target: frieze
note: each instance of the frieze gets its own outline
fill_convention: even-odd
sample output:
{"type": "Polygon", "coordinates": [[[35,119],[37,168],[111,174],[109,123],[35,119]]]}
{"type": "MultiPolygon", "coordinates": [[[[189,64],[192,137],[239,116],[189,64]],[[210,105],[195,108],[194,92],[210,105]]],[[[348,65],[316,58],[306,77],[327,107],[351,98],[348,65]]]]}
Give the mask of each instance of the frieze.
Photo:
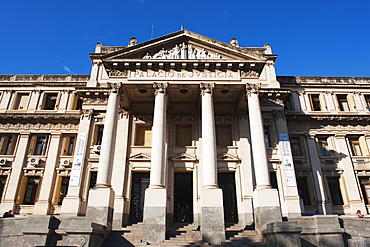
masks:
{"type": "Polygon", "coordinates": [[[240,76],[239,72],[235,71],[227,70],[226,71],[218,70],[210,71],[212,70],[205,70],[201,71],[197,70],[186,70],[184,69],[179,71],[177,70],[157,70],[159,71],[151,70],[142,70],[130,71],[128,78],[128,80],[175,80],[173,79],[182,80],[240,80],[240,76]]]}
{"type": "Polygon", "coordinates": [[[222,57],[219,53],[215,53],[213,54],[205,49],[204,48],[200,49],[198,49],[194,47],[190,44],[189,45],[185,42],[184,42],[180,44],[175,44],[174,48],[168,49],[162,48],[161,50],[156,53],[152,55],[148,53],[142,58],[145,59],[221,59],[222,57]]]}
{"type": "Polygon", "coordinates": [[[241,71],[241,78],[257,78],[259,77],[259,73],[257,71],[253,70],[250,70],[246,71],[241,71]]]}
{"type": "Polygon", "coordinates": [[[107,69],[107,72],[110,77],[127,77],[128,73],[128,71],[126,70],[120,71],[122,70],[116,69],[107,69]]]}
{"type": "Polygon", "coordinates": [[[88,75],[1,75],[0,78],[0,82],[20,82],[18,81],[27,82],[78,82],[84,82],[88,81],[90,76],[88,75]]]}

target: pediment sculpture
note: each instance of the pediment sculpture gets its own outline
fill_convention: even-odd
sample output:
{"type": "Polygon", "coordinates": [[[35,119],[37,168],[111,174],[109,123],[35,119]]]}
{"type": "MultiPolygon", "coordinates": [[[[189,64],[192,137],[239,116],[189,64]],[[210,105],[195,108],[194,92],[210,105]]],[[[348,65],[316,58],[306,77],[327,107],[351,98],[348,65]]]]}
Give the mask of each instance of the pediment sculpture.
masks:
{"type": "Polygon", "coordinates": [[[163,48],[158,52],[151,56],[148,52],[143,58],[144,59],[222,59],[222,56],[218,53],[213,54],[209,52],[205,49],[198,49],[192,46],[193,45],[188,45],[184,42],[181,44],[177,44],[171,49],[167,49],[163,48]]]}

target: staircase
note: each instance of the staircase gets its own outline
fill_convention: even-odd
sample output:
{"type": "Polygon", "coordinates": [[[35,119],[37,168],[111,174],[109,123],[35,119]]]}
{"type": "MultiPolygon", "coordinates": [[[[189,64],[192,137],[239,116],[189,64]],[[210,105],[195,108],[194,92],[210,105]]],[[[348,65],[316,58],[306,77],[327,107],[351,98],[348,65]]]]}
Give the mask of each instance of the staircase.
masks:
{"type": "MultiPolygon", "coordinates": [[[[201,239],[201,233],[199,228],[193,224],[185,223],[176,223],[168,229],[166,239],[164,242],[159,245],[150,245],[153,246],[211,246],[207,243],[203,243],[201,239]]],[[[142,242],[141,243],[142,233],[142,223],[136,223],[128,226],[119,231],[112,231],[104,242],[103,247],[126,247],[139,246],[137,247],[149,246],[142,242]]],[[[235,224],[226,227],[226,240],[220,246],[226,247],[230,246],[263,247],[267,246],[260,237],[255,230],[246,230],[244,226],[235,224]]]]}

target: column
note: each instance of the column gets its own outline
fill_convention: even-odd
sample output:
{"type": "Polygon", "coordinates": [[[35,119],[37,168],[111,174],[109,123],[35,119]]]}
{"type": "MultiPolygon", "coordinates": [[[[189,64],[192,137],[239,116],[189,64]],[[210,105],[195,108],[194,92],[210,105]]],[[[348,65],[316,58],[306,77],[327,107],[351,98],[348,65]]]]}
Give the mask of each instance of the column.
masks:
{"type": "Polygon", "coordinates": [[[321,166],[321,162],[318,154],[318,150],[316,145],[315,138],[314,136],[306,135],[308,151],[310,159],[311,166],[313,179],[314,181],[314,185],[317,199],[318,209],[319,213],[324,215],[333,213],[332,212],[332,208],[330,204],[328,203],[328,199],[324,185],[324,177],[321,166]]]}
{"type": "Polygon", "coordinates": [[[126,189],[128,181],[126,181],[126,175],[129,169],[128,168],[127,159],[128,155],[127,153],[129,143],[130,133],[130,123],[132,120],[130,113],[121,109],[120,113],[118,115],[119,117],[117,127],[117,135],[112,174],[112,187],[115,193],[114,207],[113,224],[113,230],[122,229],[122,225],[128,221],[128,219],[124,219],[124,212],[125,204],[130,202],[125,198],[124,193],[126,189]]]}
{"type": "Polygon", "coordinates": [[[253,203],[255,218],[256,230],[260,232],[265,229],[267,224],[280,221],[282,220],[279,199],[277,190],[271,188],[267,155],[264,137],[264,131],[259,99],[259,94],[260,84],[247,84],[246,88],[247,92],[248,107],[249,113],[250,129],[254,169],[256,185],[256,189],[253,193],[253,203]]]}
{"type": "Polygon", "coordinates": [[[361,198],[360,189],[357,183],[356,177],[353,165],[351,158],[351,154],[349,151],[347,144],[346,139],[344,134],[336,134],[335,137],[337,149],[339,157],[339,165],[344,168],[343,175],[344,179],[348,197],[350,205],[350,211],[352,215],[355,215],[357,210],[361,210],[362,212],[366,212],[366,207],[364,203],[361,198]]]}
{"type": "Polygon", "coordinates": [[[143,219],[144,223],[143,228],[143,242],[154,244],[162,242],[165,240],[166,226],[166,217],[167,191],[165,185],[166,157],[166,90],[168,86],[168,83],[154,83],[155,94],[154,113],[152,131],[151,167],[150,170],[150,184],[145,193],[144,212],[143,219]]]}
{"type": "Polygon", "coordinates": [[[210,243],[211,244],[221,244],[221,242],[225,240],[224,221],[223,194],[217,183],[217,156],[216,141],[215,122],[213,102],[213,96],[214,83],[210,84],[202,83],[200,85],[201,93],[202,115],[202,139],[201,164],[203,183],[201,197],[201,226],[202,240],[210,243]]]}
{"type": "Polygon", "coordinates": [[[27,156],[27,149],[29,137],[29,132],[23,132],[25,133],[20,133],[18,145],[14,158],[14,160],[12,164],[12,168],[11,172],[9,176],[7,189],[3,200],[0,205],[0,212],[4,212],[10,210],[10,209],[14,211],[15,207],[15,202],[17,201],[17,197],[19,186],[21,183],[23,172],[23,168],[25,164],[27,156]]]}
{"type": "Polygon", "coordinates": [[[45,161],[45,166],[41,186],[39,196],[34,208],[34,215],[46,215],[50,213],[50,209],[53,204],[53,197],[54,189],[56,188],[55,184],[57,175],[56,172],[57,165],[59,164],[59,159],[58,159],[60,152],[59,146],[61,137],[61,133],[52,133],[49,145],[49,149],[46,162],[45,161]]]}
{"type": "Polygon", "coordinates": [[[273,111],[277,132],[279,139],[279,150],[282,161],[282,164],[279,169],[281,172],[282,193],[280,195],[283,199],[285,205],[286,213],[289,218],[295,218],[301,216],[300,198],[299,198],[295,174],[295,167],[293,163],[293,159],[290,146],[290,141],[286,138],[288,135],[288,130],[285,116],[284,111],[273,111]],[[285,146],[288,150],[283,153],[283,146],[285,146]],[[293,176],[289,182],[287,175],[293,176]],[[291,167],[288,166],[290,163],[291,167]]]}
{"type": "Polygon", "coordinates": [[[111,88],[109,95],[105,119],[99,162],[96,186],[90,190],[89,194],[86,217],[89,221],[103,225],[107,225],[109,230],[111,228],[114,199],[114,193],[111,187],[111,176],[115,143],[116,139],[116,134],[120,93],[121,84],[110,84],[111,88]]]}

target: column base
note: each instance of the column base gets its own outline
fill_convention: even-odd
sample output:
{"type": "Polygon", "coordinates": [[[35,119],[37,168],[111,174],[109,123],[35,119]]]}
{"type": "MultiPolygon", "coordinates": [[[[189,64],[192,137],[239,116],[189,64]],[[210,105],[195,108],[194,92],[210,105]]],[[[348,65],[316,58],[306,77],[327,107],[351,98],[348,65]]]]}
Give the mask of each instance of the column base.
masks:
{"type": "Polygon", "coordinates": [[[202,240],[207,242],[213,245],[213,244],[217,245],[222,243],[225,239],[225,229],[224,216],[223,199],[222,190],[218,188],[219,189],[208,189],[202,188],[201,205],[201,226],[202,240]]]}
{"type": "Polygon", "coordinates": [[[96,188],[90,189],[88,202],[86,214],[86,221],[92,222],[97,224],[104,225],[111,229],[113,214],[114,197],[114,193],[112,189],[107,187],[103,188],[96,188]]]}
{"type": "Polygon", "coordinates": [[[166,204],[167,192],[164,188],[159,189],[155,189],[149,188],[145,191],[144,214],[143,219],[143,223],[142,242],[152,244],[157,244],[165,240],[166,228],[166,204]]]}
{"type": "Polygon", "coordinates": [[[253,202],[255,222],[256,230],[261,234],[262,230],[267,229],[267,224],[277,222],[281,222],[282,220],[281,209],[279,201],[278,192],[276,189],[266,189],[264,190],[255,190],[253,193],[253,202]]]}
{"type": "Polygon", "coordinates": [[[35,205],[33,215],[48,215],[50,211],[51,203],[49,201],[45,201],[39,200],[35,205]]]}
{"type": "Polygon", "coordinates": [[[67,195],[63,200],[62,204],[61,213],[64,217],[75,217],[78,215],[80,207],[81,207],[81,198],[77,196],[69,196],[67,195]]]}

